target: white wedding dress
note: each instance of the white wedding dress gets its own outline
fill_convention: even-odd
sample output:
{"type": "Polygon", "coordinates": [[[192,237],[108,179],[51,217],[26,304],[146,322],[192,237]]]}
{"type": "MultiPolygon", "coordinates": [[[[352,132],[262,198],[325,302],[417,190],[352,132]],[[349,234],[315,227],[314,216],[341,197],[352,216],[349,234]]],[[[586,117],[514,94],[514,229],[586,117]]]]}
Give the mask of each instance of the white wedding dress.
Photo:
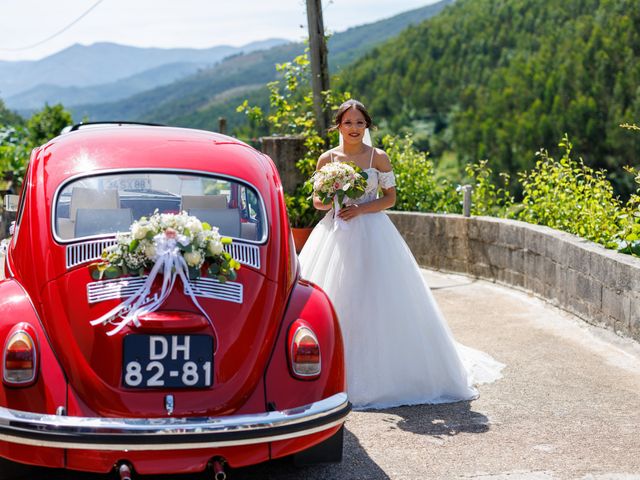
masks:
{"type": "MultiPolygon", "coordinates": [[[[348,394],[354,408],[383,408],[402,405],[442,403],[474,399],[479,395],[473,384],[492,382],[498,378],[503,365],[484,353],[456,343],[409,248],[386,214],[382,212],[360,215],[341,225],[334,225],[334,213],[331,209],[312,232],[299,257],[302,277],[316,283],[328,294],[337,312],[344,340],[348,394]]],[[[364,203],[376,199],[379,185],[386,189],[396,184],[392,172],[382,172],[369,167],[366,191],[361,198],[346,203],[364,203]]]]}

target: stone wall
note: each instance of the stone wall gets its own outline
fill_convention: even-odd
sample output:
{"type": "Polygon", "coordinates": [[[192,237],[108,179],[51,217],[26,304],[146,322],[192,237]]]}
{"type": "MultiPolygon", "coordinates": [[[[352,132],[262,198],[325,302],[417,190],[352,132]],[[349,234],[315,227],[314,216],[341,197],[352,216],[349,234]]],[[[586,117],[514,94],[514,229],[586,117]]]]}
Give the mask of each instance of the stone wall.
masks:
{"type": "Polygon", "coordinates": [[[287,193],[292,193],[298,185],[307,180],[295,166],[296,162],[303,157],[305,153],[304,138],[293,136],[276,136],[272,137],[260,137],[261,151],[270,157],[274,162],[280,175],[283,186],[283,190],[287,193]]]}
{"type": "Polygon", "coordinates": [[[389,212],[390,217],[404,237],[420,265],[429,268],[460,273],[489,280],[528,291],[552,304],[575,314],[591,324],[605,326],[619,334],[640,340],[640,259],[618,253],[572,235],[549,228],[516,221],[484,217],[396,212],[389,212]]]}

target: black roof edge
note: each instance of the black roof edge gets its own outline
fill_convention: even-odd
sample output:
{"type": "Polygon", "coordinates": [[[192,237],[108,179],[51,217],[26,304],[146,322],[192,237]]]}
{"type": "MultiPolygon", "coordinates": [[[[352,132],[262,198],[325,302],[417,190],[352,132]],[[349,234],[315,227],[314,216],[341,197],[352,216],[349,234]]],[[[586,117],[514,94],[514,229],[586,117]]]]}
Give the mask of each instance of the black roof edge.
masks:
{"type": "Polygon", "coordinates": [[[142,122],[128,121],[98,121],[94,122],[82,122],[67,126],[62,129],[61,134],[70,132],[77,131],[86,126],[101,125],[137,125],[148,126],[167,127],[168,125],[153,123],[142,122]]]}

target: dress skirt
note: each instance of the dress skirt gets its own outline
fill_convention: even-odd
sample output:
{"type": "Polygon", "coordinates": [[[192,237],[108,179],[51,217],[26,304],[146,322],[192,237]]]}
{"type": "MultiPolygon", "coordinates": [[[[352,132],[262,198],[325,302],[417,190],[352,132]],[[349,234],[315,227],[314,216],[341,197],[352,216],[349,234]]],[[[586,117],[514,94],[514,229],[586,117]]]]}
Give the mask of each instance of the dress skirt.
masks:
{"type": "Polygon", "coordinates": [[[359,215],[350,221],[335,224],[331,210],[312,232],[299,257],[302,277],[316,283],[328,294],[337,312],[344,340],[348,391],[349,398],[355,408],[383,408],[402,405],[443,403],[474,399],[479,395],[473,384],[492,381],[500,377],[501,364],[486,354],[457,344],[409,248],[387,215],[382,212],[359,215]]]}

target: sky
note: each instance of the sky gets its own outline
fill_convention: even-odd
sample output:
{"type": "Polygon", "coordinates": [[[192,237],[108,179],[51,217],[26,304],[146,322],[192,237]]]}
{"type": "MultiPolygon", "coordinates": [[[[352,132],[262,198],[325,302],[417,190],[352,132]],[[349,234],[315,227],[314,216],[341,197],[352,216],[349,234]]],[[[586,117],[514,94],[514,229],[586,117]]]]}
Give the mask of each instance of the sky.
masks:
{"type": "MultiPolygon", "coordinates": [[[[240,46],[251,42],[272,38],[284,38],[297,42],[306,36],[306,0],[300,0],[62,0],[0,0],[0,60],[37,60],[77,43],[87,45],[98,42],[110,42],[133,46],[170,48],[175,47],[205,48],[220,45],[240,46]]],[[[343,31],[350,27],[372,22],[433,3],[438,0],[323,0],[323,14],[325,29],[331,32],[343,31]]]]}

